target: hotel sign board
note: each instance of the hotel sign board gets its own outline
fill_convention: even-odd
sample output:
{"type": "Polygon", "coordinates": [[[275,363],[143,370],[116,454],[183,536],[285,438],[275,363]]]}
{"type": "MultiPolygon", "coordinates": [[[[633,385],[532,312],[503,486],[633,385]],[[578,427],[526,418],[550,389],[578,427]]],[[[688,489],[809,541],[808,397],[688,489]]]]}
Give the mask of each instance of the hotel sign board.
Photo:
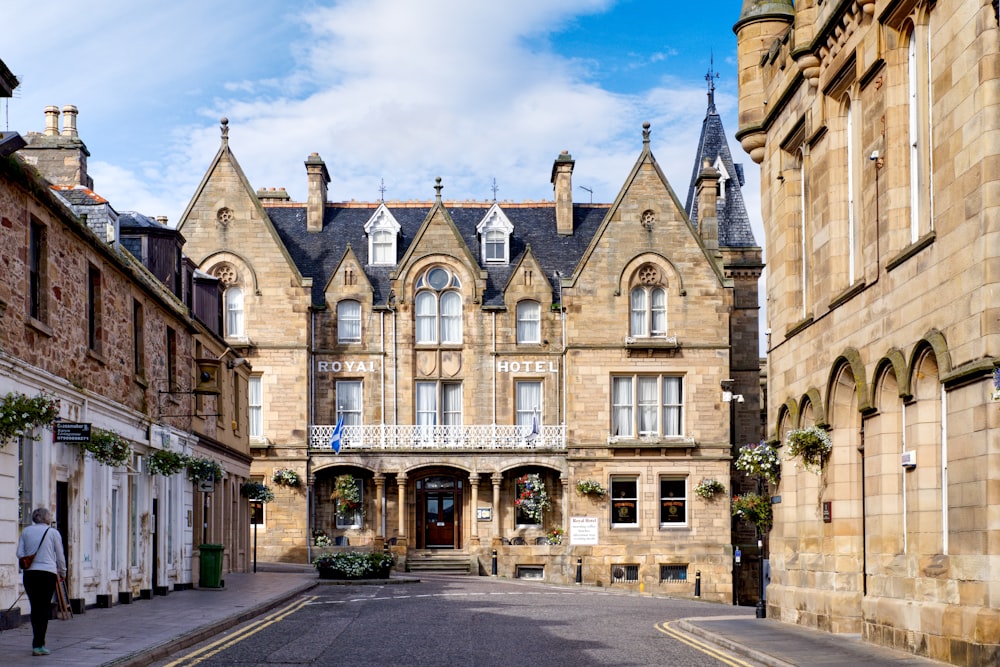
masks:
{"type": "Polygon", "coordinates": [[[598,545],[598,525],[599,521],[597,517],[570,517],[570,545],[598,545]]]}

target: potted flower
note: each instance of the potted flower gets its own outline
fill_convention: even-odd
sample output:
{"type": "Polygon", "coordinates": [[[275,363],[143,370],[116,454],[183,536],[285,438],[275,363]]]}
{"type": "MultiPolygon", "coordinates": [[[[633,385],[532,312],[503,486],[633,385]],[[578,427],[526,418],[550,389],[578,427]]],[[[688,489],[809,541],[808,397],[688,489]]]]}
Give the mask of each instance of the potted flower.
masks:
{"type": "Polygon", "coordinates": [[[563,529],[556,527],[547,532],[546,537],[548,545],[561,545],[565,534],[563,529]]]}
{"type": "Polygon", "coordinates": [[[212,480],[216,482],[222,478],[224,471],[220,463],[206,457],[189,457],[186,463],[188,480],[196,483],[203,480],[212,480]]]}
{"type": "Polygon", "coordinates": [[[598,481],[588,479],[584,479],[576,482],[576,491],[582,495],[589,495],[595,497],[604,497],[607,493],[607,489],[598,481]]]}
{"type": "Polygon", "coordinates": [[[758,476],[773,484],[777,484],[780,478],[780,460],[774,447],[764,441],[747,444],[740,448],[735,467],[748,474],[758,476]]]}
{"type": "Polygon", "coordinates": [[[791,458],[800,458],[802,468],[819,475],[832,449],[832,442],[827,432],[815,425],[804,429],[793,430],[788,433],[786,439],[787,455],[791,458]]]}
{"type": "Polygon", "coordinates": [[[762,535],[769,530],[773,519],[771,501],[769,497],[755,493],[748,493],[732,498],[732,514],[753,524],[762,535]]]}
{"type": "Polygon", "coordinates": [[[539,473],[531,473],[518,478],[516,482],[519,492],[515,502],[516,507],[528,518],[540,523],[544,512],[552,506],[547,494],[544,483],[539,473]]]}
{"type": "Polygon", "coordinates": [[[320,579],[336,579],[345,580],[368,579],[388,579],[395,561],[395,556],[390,552],[375,552],[344,551],[335,553],[323,554],[312,561],[317,570],[320,579]]]}
{"type": "Polygon", "coordinates": [[[360,494],[357,482],[353,476],[349,474],[344,474],[338,476],[335,480],[334,490],[332,497],[336,504],[336,510],[337,514],[347,514],[358,511],[361,507],[361,503],[360,494]]]}
{"type": "Polygon", "coordinates": [[[89,442],[80,442],[81,448],[99,462],[110,467],[118,467],[126,464],[131,459],[132,451],[129,441],[113,431],[93,427],[89,442]]]}
{"type": "Polygon", "coordinates": [[[42,394],[31,398],[20,392],[8,392],[0,402],[0,448],[15,437],[26,437],[35,439],[31,432],[41,426],[48,426],[58,418],[59,406],[57,401],[42,394]]]}
{"type": "Polygon", "coordinates": [[[333,546],[333,542],[326,532],[321,530],[313,530],[313,536],[314,546],[319,547],[329,547],[333,546]]]}
{"type": "Polygon", "coordinates": [[[167,477],[171,476],[181,471],[187,465],[187,456],[181,453],[165,449],[151,451],[147,458],[147,472],[151,475],[157,474],[167,477]]]}
{"type": "Polygon", "coordinates": [[[704,498],[711,499],[716,495],[725,491],[725,487],[720,481],[709,478],[704,478],[694,488],[695,493],[704,498]]]}
{"type": "Polygon", "coordinates": [[[272,480],[274,484],[287,487],[298,487],[301,482],[299,475],[295,470],[287,468],[277,468],[272,475],[272,480]]]}
{"type": "Polygon", "coordinates": [[[243,497],[253,502],[267,503],[274,500],[274,492],[264,484],[256,481],[248,481],[241,484],[240,493],[243,497]]]}

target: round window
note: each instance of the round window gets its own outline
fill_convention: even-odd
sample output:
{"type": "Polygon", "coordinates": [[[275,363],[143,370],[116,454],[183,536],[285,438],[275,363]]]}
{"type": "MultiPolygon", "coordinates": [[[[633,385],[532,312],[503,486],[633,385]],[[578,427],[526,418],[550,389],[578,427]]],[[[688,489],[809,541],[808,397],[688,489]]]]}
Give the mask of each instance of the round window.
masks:
{"type": "Polygon", "coordinates": [[[429,285],[436,290],[441,290],[447,287],[450,282],[450,275],[443,269],[438,267],[430,270],[427,275],[427,280],[429,285]]]}

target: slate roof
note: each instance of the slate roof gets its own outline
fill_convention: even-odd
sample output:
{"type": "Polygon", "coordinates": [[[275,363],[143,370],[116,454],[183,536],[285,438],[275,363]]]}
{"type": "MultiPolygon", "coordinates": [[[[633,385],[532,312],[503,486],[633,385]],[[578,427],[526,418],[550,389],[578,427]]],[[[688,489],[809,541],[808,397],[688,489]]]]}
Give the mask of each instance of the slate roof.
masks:
{"type": "MultiPolygon", "coordinates": [[[[481,257],[481,244],[476,231],[477,226],[492,206],[492,202],[450,206],[445,202],[445,207],[468,247],[488,276],[482,305],[495,307],[504,305],[502,290],[528,247],[543,268],[553,290],[553,301],[558,300],[555,275],[557,271],[564,277],[571,275],[609,209],[607,204],[574,204],[574,234],[562,237],[556,233],[554,204],[531,206],[518,205],[507,207],[501,206],[514,228],[509,243],[509,262],[505,264],[486,264],[481,257]]],[[[266,211],[284,245],[301,273],[313,279],[312,298],[315,305],[325,305],[325,287],[349,246],[359,259],[373,287],[375,304],[385,304],[389,291],[389,277],[396,266],[368,266],[368,239],[364,232],[364,225],[379,207],[378,201],[367,205],[352,204],[348,206],[330,204],[325,209],[323,230],[309,233],[306,228],[306,210],[304,205],[265,206],[266,211]]],[[[397,242],[397,261],[403,256],[433,206],[429,201],[425,206],[386,206],[401,226],[397,242]]]]}
{"type": "Polygon", "coordinates": [[[718,216],[719,230],[719,245],[726,247],[754,247],[758,245],[754,238],[741,190],[744,180],[742,164],[734,164],[720,117],[715,107],[713,89],[710,89],[708,107],[699,141],[687,197],[685,208],[694,227],[698,229],[698,204],[695,184],[706,157],[713,166],[720,157],[730,178],[725,181],[725,198],[719,200],[718,216]]]}

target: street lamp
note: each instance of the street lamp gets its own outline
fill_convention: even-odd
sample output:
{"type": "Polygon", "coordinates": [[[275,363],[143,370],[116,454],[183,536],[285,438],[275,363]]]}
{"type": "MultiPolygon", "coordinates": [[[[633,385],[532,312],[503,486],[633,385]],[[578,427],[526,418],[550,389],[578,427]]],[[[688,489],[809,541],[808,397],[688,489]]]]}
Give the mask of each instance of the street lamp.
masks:
{"type": "MultiPolygon", "coordinates": [[[[729,404],[730,410],[730,430],[729,439],[731,452],[735,447],[736,435],[735,420],[737,403],[744,403],[744,395],[734,393],[735,380],[730,377],[721,381],[722,395],[722,401],[729,404]]],[[[738,595],[741,551],[737,544],[734,553],[734,560],[732,576],[733,586],[733,605],[737,606],[740,600],[738,595]]],[[[735,533],[735,518],[732,518],[731,530],[735,533]]]]}

